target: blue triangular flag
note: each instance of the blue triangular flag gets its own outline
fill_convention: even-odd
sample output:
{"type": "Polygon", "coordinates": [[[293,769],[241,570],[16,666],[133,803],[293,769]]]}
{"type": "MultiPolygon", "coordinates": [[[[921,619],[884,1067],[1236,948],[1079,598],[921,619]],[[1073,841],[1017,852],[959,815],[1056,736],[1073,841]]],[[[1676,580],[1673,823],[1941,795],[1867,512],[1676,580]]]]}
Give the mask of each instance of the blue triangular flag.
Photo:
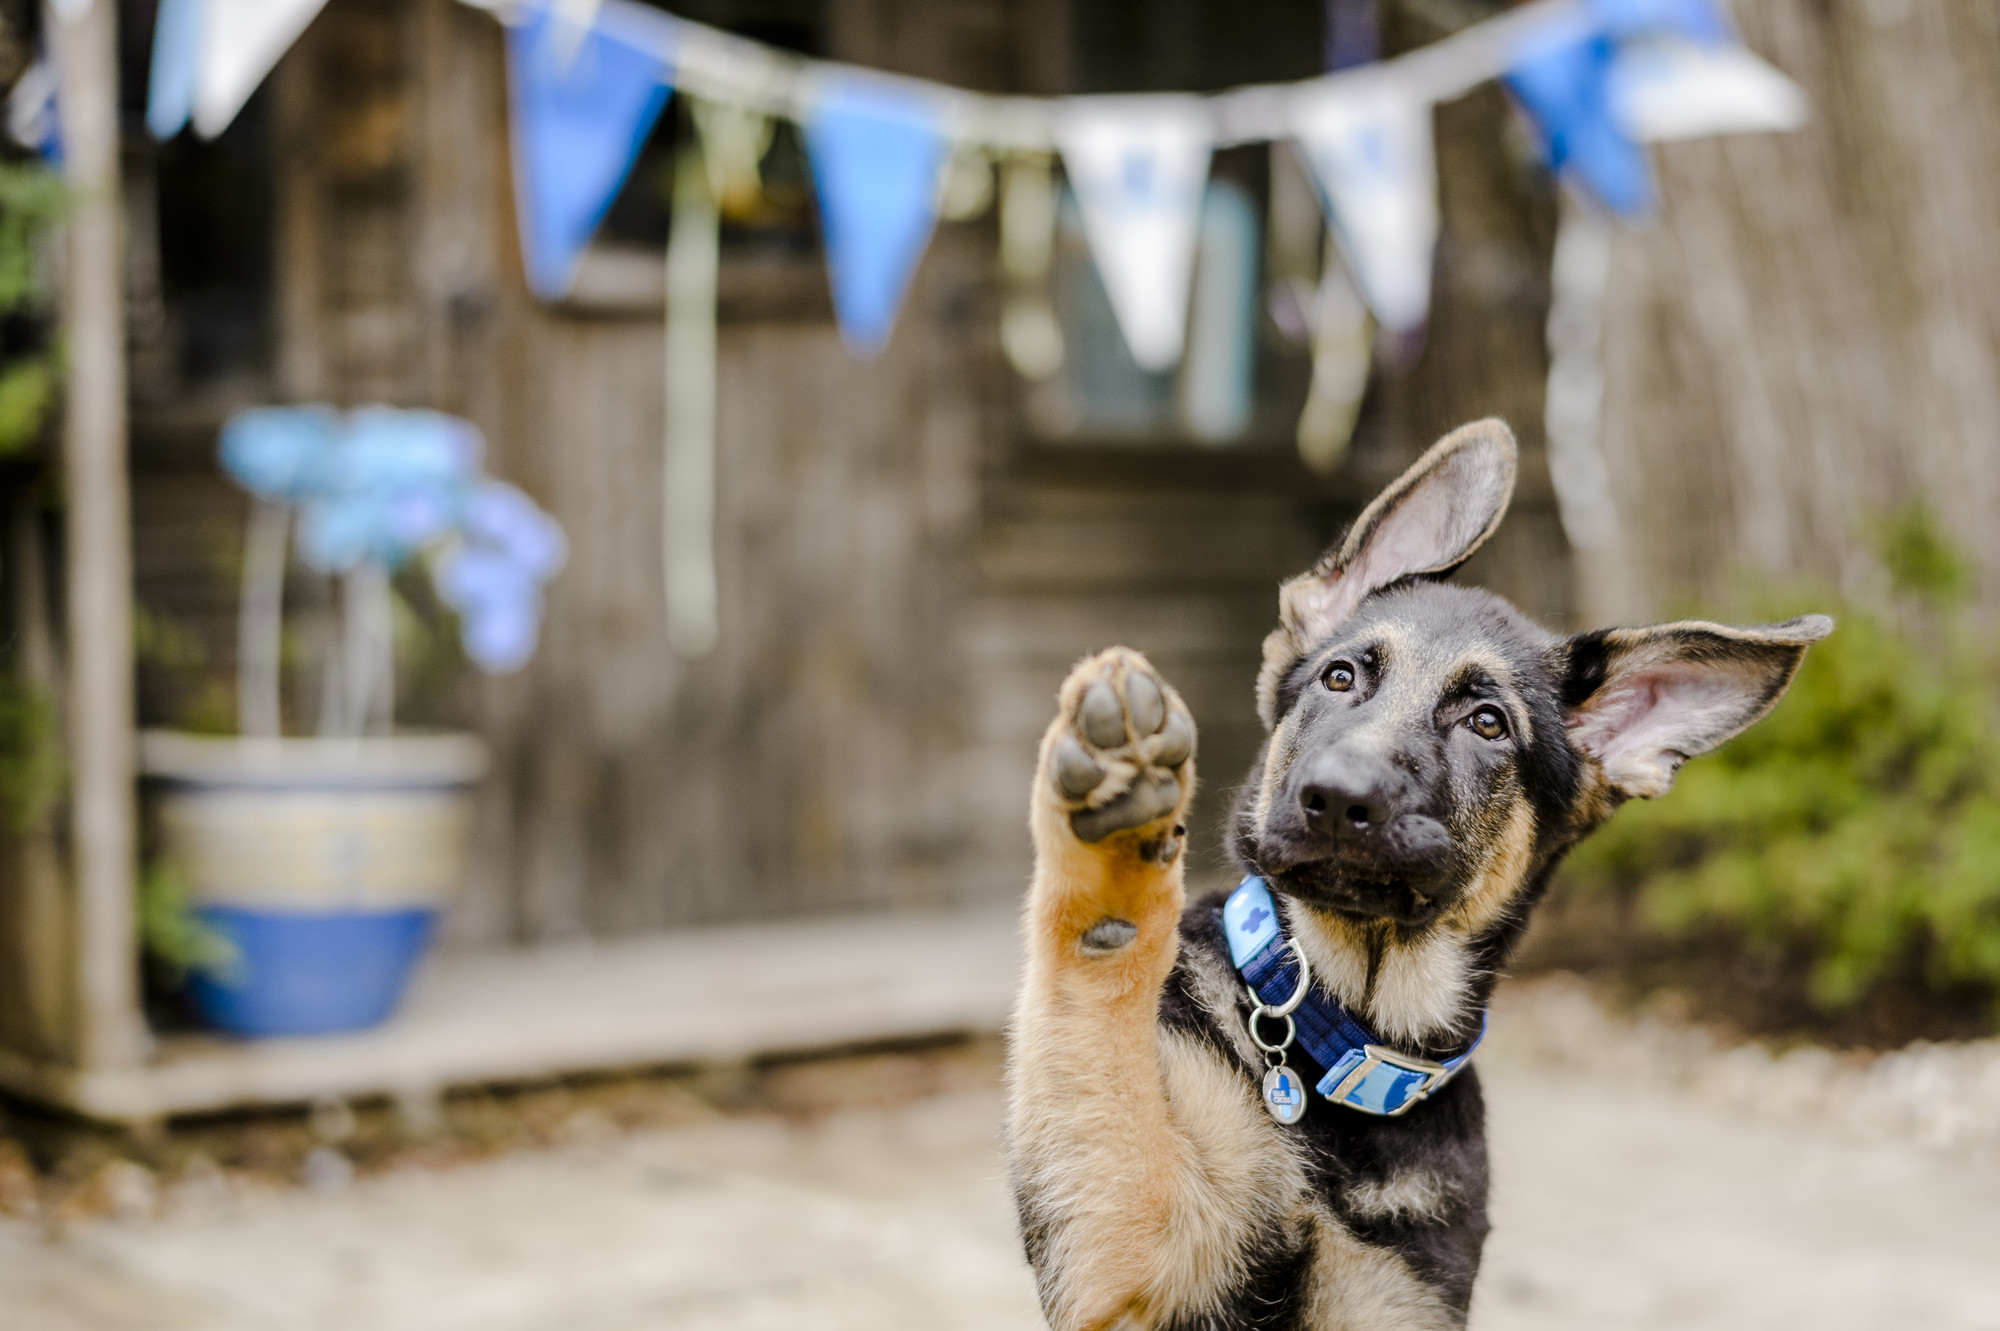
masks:
{"type": "Polygon", "coordinates": [[[156,12],[149,78],[146,125],[153,138],[163,141],[172,138],[187,124],[194,104],[201,47],[205,0],[162,0],[156,12]]]}
{"type": "Polygon", "coordinates": [[[1732,32],[1711,0],[1590,0],[1589,10],[1602,29],[1621,42],[1640,38],[1675,37],[1705,45],[1717,45],[1731,41],[1732,32]]]}
{"type": "Polygon", "coordinates": [[[897,312],[935,226],[939,176],[949,148],[935,104],[917,95],[881,84],[845,78],[824,85],[804,125],[818,197],[836,312],[845,341],[856,353],[869,356],[879,353],[888,341],[897,312]]]}
{"type": "Polygon", "coordinates": [[[1649,211],[1654,197],[1650,168],[1643,148],[1631,138],[1612,102],[1611,79],[1617,48],[1608,32],[1594,25],[1563,25],[1557,31],[1546,33],[1523,49],[1505,78],[1506,85],[1536,123],[1550,167],[1560,175],[1571,175],[1612,210],[1629,217],[1649,211]]]}
{"type": "Polygon", "coordinates": [[[578,259],[617,194],[670,95],[672,73],[665,51],[645,49],[610,35],[601,21],[579,43],[561,26],[573,21],[545,6],[508,31],[508,62],[515,182],[524,261],[530,288],[546,300],[568,292],[578,259]]]}

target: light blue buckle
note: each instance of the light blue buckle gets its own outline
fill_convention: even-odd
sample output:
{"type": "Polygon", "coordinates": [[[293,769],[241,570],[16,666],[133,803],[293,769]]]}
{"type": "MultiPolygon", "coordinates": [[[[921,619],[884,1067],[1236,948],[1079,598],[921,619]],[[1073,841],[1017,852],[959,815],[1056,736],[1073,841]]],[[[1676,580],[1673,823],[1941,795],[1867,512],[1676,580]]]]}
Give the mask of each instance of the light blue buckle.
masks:
{"type": "Polygon", "coordinates": [[[1349,1050],[1315,1087],[1326,1098],[1379,1116],[1398,1116],[1413,1108],[1449,1079],[1457,1069],[1370,1043],[1358,1051],[1349,1050]]]}

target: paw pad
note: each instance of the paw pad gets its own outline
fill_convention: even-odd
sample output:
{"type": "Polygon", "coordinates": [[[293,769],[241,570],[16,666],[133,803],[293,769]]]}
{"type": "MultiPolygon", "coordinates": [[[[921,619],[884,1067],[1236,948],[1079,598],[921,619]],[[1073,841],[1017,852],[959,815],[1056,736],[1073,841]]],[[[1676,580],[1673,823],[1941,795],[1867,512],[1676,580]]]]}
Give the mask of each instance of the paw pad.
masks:
{"type": "Polygon", "coordinates": [[[1091,955],[1104,955],[1121,950],[1136,938],[1138,931],[1136,925],[1123,919],[1107,918],[1096,923],[1083,933],[1080,940],[1081,951],[1091,955]]]}
{"type": "Polygon", "coordinates": [[[1099,673],[1078,696],[1050,756],[1050,778],[1070,812],[1071,827],[1079,838],[1092,843],[1119,831],[1141,826],[1173,813],[1180,801],[1188,774],[1182,769],[1194,754],[1195,728],[1185,707],[1138,657],[1121,652],[1100,658],[1099,673]]]}

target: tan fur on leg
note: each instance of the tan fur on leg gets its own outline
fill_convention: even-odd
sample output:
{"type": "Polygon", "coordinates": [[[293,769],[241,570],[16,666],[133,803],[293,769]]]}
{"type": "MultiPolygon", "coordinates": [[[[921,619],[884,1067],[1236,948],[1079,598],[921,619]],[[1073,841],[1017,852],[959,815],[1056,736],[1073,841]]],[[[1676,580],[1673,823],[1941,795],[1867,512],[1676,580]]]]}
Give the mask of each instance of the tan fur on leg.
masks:
{"type": "MultiPolygon", "coordinates": [[[[1030,812],[1037,862],[1026,915],[1027,965],[1015,1018],[1010,1063],[1011,1150],[1017,1185],[1049,1214],[1049,1250],[1040,1270],[1046,1312],[1058,1330],[1111,1327],[1127,1317],[1144,1326],[1158,1305],[1158,1259],[1168,1233],[1185,1221],[1182,1185],[1187,1145],[1169,1111],[1156,1035],[1160,990],[1177,956],[1178,923],[1184,897],[1182,856],[1157,850],[1184,818],[1194,778],[1191,755],[1179,766],[1179,801],[1161,818],[1088,842],[1078,839],[1052,769],[1058,744],[1075,731],[1087,689],[1107,677],[1120,686],[1137,671],[1157,680],[1139,654],[1114,648],[1080,664],[1062,687],[1057,718],[1044,737],[1030,812]],[[1131,941],[1108,953],[1086,952],[1082,936],[1105,919],[1127,921],[1138,929],[1131,941]]],[[[1120,788],[1132,778],[1113,767],[1105,785],[1120,788]]],[[[1170,708],[1181,707],[1171,690],[1164,690],[1170,708]]]]}

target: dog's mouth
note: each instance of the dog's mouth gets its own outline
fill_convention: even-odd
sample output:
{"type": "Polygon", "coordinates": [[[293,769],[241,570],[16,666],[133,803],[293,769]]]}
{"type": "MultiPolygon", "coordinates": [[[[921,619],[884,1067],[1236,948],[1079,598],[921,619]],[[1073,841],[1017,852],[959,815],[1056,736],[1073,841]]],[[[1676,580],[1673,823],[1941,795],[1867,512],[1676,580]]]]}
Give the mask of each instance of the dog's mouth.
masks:
{"type": "Polygon", "coordinates": [[[1277,888],[1309,905],[1363,921],[1390,920],[1406,927],[1428,924],[1445,910],[1454,894],[1451,867],[1455,859],[1450,835],[1443,824],[1425,816],[1407,815],[1360,844],[1280,836],[1264,838],[1256,856],[1260,873],[1277,888]]]}
{"type": "Polygon", "coordinates": [[[1406,928],[1420,927],[1434,921],[1448,906],[1449,889],[1441,876],[1429,874],[1415,876],[1366,870],[1331,859],[1297,864],[1263,876],[1277,890],[1315,908],[1329,911],[1359,922],[1390,921],[1406,928]]]}

